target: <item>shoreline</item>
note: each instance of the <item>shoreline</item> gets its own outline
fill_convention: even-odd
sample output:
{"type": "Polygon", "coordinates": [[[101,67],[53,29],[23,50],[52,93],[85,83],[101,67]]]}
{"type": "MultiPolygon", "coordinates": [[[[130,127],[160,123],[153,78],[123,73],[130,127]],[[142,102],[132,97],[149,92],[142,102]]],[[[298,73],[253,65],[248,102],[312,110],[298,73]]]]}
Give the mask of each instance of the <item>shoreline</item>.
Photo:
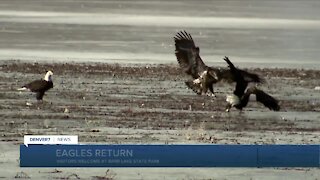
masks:
{"type": "MultiPolygon", "coordinates": [[[[114,59],[92,58],[84,58],[86,59],[72,58],[62,59],[60,58],[53,60],[54,58],[44,58],[10,59],[6,58],[4,59],[0,59],[0,65],[7,64],[21,63],[30,64],[36,64],[34,63],[43,64],[89,64],[87,65],[102,64],[115,65],[131,67],[146,66],[166,66],[164,65],[173,66],[178,66],[177,62],[173,54],[173,59],[164,61],[162,60],[153,60],[129,59],[131,60],[125,59],[114,59]]],[[[263,61],[264,62],[256,62],[252,59],[249,61],[244,60],[246,59],[235,57],[231,57],[234,59],[237,66],[243,69],[293,69],[309,70],[320,71],[320,65],[316,64],[313,62],[305,62],[303,61],[299,62],[293,61],[295,62],[284,62],[280,63],[263,61]]],[[[216,57],[212,59],[220,59],[222,60],[217,60],[206,62],[205,63],[209,66],[226,68],[227,67],[221,56],[218,58],[216,57]]]]}
{"type": "MultiPolygon", "coordinates": [[[[160,74],[162,73],[168,76],[177,76],[180,78],[185,77],[185,79],[191,78],[182,71],[177,63],[143,63],[139,64],[131,63],[119,63],[97,62],[58,62],[36,61],[12,60],[7,60],[5,61],[0,61],[0,65],[1,71],[14,71],[28,73],[36,73],[37,69],[50,69],[54,70],[60,74],[69,72],[75,69],[80,70],[78,69],[85,68],[81,72],[95,73],[102,74],[104,69],[106,74],[110,73],[111,70],[115,71],[123,70],[127,70],[134,75],[136,74],[140,74],[142,70],[146,70],[144,75],[149,75],[155,73],[160,74]],[[164,69],[168,70],[168,72],[164,72],[164,69]]],[[[243,67],[241,63],[240,65],[236,64],[237,67],[246,70],[260,74],[263,78],[264,76],[273,77],[296,78],[298,79],[313,78],[315,79],[320,78],[320,69],[315,69],[293,68],[289,67],[287,68],[253,67],[243,67]]],[[[227,68],[227,65],[223,66],[218,63],[218,65],[213,67],[223,68],[227,68]]]]}

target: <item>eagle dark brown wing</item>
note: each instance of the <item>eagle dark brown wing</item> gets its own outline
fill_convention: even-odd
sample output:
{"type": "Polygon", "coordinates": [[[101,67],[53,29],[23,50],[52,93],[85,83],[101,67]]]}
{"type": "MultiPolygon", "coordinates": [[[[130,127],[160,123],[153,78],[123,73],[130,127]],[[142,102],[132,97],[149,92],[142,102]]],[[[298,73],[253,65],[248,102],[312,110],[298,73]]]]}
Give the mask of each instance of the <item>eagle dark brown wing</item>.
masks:
{"type": "Polygon", "coordinates": [[[45,91],[51,88],[53,88],[53,83],[51,81],[39,80],[34,80],[36,81],[32,81],[32,82],[27,84],[22,87],[24,87],[28,89],[30,89],[30,91],[34,92],[45,91]]]}
{"type": "Polygon", "coordinates": [[[233,76],[234,80],[236,83],[236,87],[234,91],[234,94],[240,98],[243,96],[248,85],[248,83],[244,78],[242,75],[241,71],[238,70],[229,59],[230,58],[226,57],[224,59],[227,63],[229,67],[230,71],[233,76]]]}
{"type": "Polygon", "coordinates": [[[255,87],[249,87],[246,92],[243,97],[242,96],[241,102],[238,106],[238,108],[242,109],[243,107],[247,106],[249,99],[249,98],[251,94],[255,94],[256,96],[256,100],[261,103],[266,107],[270,109],[271,110],[275,111],[279,111],[280,110],[279,101],[273,97],[261,90],[255,87]]]}
{"type": "Polygon", "coordinates": [[[190,75],[195,79],[199,77],[199,73],[200,74],[207,69],[207,67],[202,60],[199,54],[199,47],[195,46],[195,44],[193,40],[191,35],[185,31],[179,31],[174,38],[175,44],[175,54],[177,58],[177,60],[180,66],[183,70],[184,72],[190,75]]]}
{"type": "Polygon", "coordinates": [[[228,63],[230,71],[231,72],[225,71],[223,71],[223,73],[221,75],[222,78],[225,78],[229,80],[236,81],[237,76],[242,76],[243,80],[249,83],[251,82],[256,83],[263,83],[266,81],[258,75],[253,73],[248,72],[244,70],[236,68],[231,62],[228,57],[224,57],[224,60],[228,63]],[[235,68],[238,71],[234,72],[235,68]],[[230,67],[231,66],[233,67],[230,67]]]}
{"type": "Polygon", "coordinates": [[[267,107],[271,110],[275,111],[279,111],[280,109],[279,103],[277,99],[274,98],[268,94],[261,90],[257,89],[256,90],[255,92],[256,96],[256,100],[261,103],[265,106],[267,107]]]}
{"type": "Polygon", "coordinates": [[[239,70],[245,81],[250,82],[259,83],[263,83],[266,81],[258,75],[253,73],[252,73],[239,69],[239,70]]]}

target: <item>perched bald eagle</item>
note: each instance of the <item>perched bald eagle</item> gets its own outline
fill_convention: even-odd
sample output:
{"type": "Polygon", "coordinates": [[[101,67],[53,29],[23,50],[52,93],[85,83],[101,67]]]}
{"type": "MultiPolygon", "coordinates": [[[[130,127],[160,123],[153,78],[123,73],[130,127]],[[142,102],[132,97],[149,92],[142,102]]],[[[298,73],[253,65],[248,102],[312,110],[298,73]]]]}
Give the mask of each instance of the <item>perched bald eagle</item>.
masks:
{"type": "Polygon", "coordinates": [[[274,98],[263,91],[258,89],[257,87],[251,87],[247,88],[248,84],[244,77],[239,69],[237,69],[229,59],[230,58],[226,57],[223,59],[228,63],[230,71],[234,76],[235,78],[236,86],[234,91],[232,95],[228,95],[226,100],[228,104],[227,103],[226,111],[229,112],[232,107],[234,107],[240,110],[247,106],[249,99],[249,98],[251,94],[255,94],[256,96],[256,100],[271,110],[275,111],[279,111],[280,110],[279,101],[274,98]]]}
{"type": "Polygon", "coordinates": [[[46,91],[52,88],[53,88],[52,75],[53,75],[52,71],[47,71],[47,73],[45,75],[44,79],[36,80],[29,83],[25,85],[18,89],[19,90],[28,90],[36,93],[36,99],[38,100],[42,100],[44,95],[46,91]]]}
{"type": "MultiPolygon", "coordinates": [[[[174,38],[175,44],[175,54],[178,62],[183,71],[187,74],[192,76],[193,80],[185,82],[187,86],[195,92],[200,95],[205,93],[206,95],[208,88],[212,95],[214,95],[213,84],[223,80],[230,83],[235,81],[235,77],[230,71],[229,69],[223,69],[219,68],[209,67],[203,62],[200,56],[200,49],[195,44],[193,39],[191,35],[185,31],[179,31],[174,38]]],[[[239,71],[247,82],[251,82],[260,83],[264,80],[256,74],[251,73],[241,70],[239,71]]]]}

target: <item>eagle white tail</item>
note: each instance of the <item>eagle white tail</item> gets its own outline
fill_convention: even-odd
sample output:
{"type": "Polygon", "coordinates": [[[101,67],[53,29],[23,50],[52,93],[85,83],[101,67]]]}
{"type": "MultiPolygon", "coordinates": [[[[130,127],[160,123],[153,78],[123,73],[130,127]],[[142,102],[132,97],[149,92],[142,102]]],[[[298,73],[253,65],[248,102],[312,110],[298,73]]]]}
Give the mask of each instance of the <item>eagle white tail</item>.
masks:
{"type": "Polygon", "coordinates": [[[16,89],[19,91],[29,90],[25,87],[23,87],[21,88],[16,89]]]}

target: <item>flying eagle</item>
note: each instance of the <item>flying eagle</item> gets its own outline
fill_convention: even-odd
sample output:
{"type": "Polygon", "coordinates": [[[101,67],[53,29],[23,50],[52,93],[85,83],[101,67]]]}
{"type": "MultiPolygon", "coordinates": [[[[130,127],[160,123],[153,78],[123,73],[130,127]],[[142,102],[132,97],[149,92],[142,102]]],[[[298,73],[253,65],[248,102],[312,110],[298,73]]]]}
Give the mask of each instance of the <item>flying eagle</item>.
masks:
{"type": "Polygon", "coordinates": [[[256,96],[256,100],[271,110],[275,111],[279,111],[280,110],[279,101],[274,98],[263,91],[258,89],[257,87],[251,87],[247,88],[248,84],[244,77],[239,69],[235,67],[228,57],[225,57],[224,60],[228,63],[230,71],[233,75],[235,78],[236,86],[234,91],[232,95],[227,95],[227,99],[226,100],[228,103],[226,109],[228,113],[232,107],[234,107],[240,110],[247,106],[249,99],[249,98],[251,94],[255,94],[256,96]]]}
{"type": "Polygon", "coordinates": [[[53,88],[52,75],[53,75],[52,71],[47,71],[46,75],[45,75],[44,79],[36,80],[29,83],[25,85],[18,89],[19,90],[28,90],[36,93],[36,98],[38,101],[43,99],[43,97],[46,91],[52,88],[53,88]]]}
{"type": "MultiPolygon", "coordinates": [[[[179,31],[174,38],[175,44],[175,53],[178,62],[183,71],[187,74],[192,76],[193,80],[187,81],[185,83],[186,85],[199,95],[206,94],[209,88],[211,95],[214,95],[213,84],[223,80],[230,83],[235,81],[235,77],[230,71],[229,69],[223,69],[219,68],[209,67],[203,62],[200,56],[200,49],[195,44],[193,39],[191,35],[185,31],[179,31]]],[[[260,83],[264,80],[256,74],[251,73],[241,70],[239,71],[247,82],[251,82],[260,83]]]]}

